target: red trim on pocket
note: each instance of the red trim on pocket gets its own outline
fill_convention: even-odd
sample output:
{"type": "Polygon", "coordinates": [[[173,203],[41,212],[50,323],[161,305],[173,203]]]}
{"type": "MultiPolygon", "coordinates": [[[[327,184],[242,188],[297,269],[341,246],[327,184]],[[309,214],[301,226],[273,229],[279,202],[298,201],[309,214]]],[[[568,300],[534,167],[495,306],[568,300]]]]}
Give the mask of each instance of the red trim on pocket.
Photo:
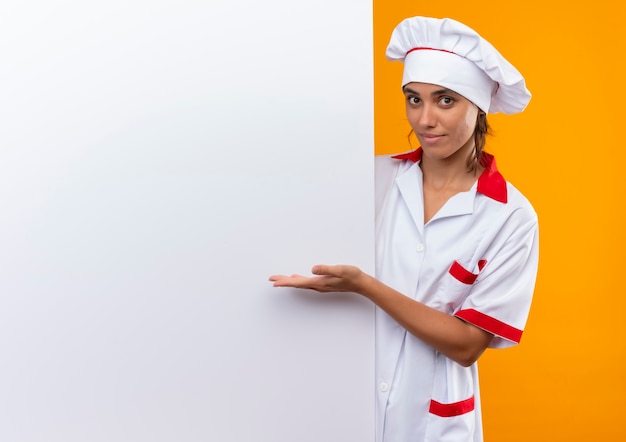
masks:
{"type": "Polygon", "coordinates": [[[479,272],[482,271],[482,270],[487,263],[487,261],[486,259],[482,259],[478,261],[478,264],[479,272]]]}
{"type": "Polygon", "coordinates": [[[523,331],[513,327],[492,317],[479,312],[473,309],[466,309],[458,312],[454,315],[457,317],[475,325],[493,334],[519,344],[523,331]]]}
{"type": "Polygon", "coordinates": [[[469,285],[473,284],[478,276],[478,274],[475,274],[469,271],[456,261],[452,265],[449,270],[449,272],[454,278],[463,283],[469,285]]]}
{"type": "Polygon", "coordinates": [[[429,413],[442,417],[450,417],[462,415],[467,413],[473,411],[475,407],[474,395],[468,399],[453,403],[446,404],[440,403],[431,399],[429,413]]]}

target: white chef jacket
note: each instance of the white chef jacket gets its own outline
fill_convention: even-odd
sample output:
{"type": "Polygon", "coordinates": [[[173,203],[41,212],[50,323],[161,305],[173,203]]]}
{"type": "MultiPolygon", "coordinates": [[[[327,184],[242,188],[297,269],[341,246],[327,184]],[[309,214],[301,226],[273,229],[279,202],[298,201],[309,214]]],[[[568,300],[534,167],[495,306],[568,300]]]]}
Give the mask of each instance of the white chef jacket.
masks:
{"type": "MultiPolygon", "coordinates": [[[[519,342],[529,312],[538,264],[538,234],[537,215],[525,197],[501,176],[491,155],[484,153],[487,166],[470,191],[455,194],[425,225],[423,210],[423,181],[420,167],[421,149],[394,157],[385,156],[376,158],[376,278],[404,294],[440,311],[456,316],[494,334],[490,347],[507,347],[519,342]]],[[[376,378],[377,384],[376,419],[376,442],[476,442],[483,441],[477,366],[464,367],[448,358],[409,333],[382,310],[376,309],[376,378]]]]}

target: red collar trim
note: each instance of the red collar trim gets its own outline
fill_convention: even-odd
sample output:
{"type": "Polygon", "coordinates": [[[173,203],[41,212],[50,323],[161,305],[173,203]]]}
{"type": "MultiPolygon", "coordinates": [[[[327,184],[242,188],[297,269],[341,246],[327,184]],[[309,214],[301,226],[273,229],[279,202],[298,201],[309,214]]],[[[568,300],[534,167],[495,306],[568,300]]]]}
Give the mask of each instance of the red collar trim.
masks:
{"type": "MultiPolygon", "coordinates": [[[[483,152],[482,154],[481,161],[485,169],[478,179],[477,187],[477,191],[486,196],[502,203],[508,202],[506,181],[502,175],[498,172],[495,159],[493,155],[483,152]]],[[[421,160],[422,154],[421,147],[413,151],[403,154],[392,156],[392,158],[402,160],[410,160],[415,163],[421,160]]]]}

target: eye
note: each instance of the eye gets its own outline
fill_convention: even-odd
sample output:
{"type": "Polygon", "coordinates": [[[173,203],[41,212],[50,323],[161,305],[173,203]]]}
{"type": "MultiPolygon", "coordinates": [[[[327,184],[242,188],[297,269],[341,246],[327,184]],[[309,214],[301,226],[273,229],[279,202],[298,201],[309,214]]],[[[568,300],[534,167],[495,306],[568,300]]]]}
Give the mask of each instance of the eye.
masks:
{"type": "Polygon", "coordinates": [[[411,105],[416,105],[420,103],[420,98],[416,96],[412,95],[408,95],[406,98],[408,103],[411,105]]]}
{"type": "Polygon", "coordinates": [[[451,106],[455,101],[452,97],[448,96],[441,96],[439,100],[440,104],[444,106],[451,106]]]}

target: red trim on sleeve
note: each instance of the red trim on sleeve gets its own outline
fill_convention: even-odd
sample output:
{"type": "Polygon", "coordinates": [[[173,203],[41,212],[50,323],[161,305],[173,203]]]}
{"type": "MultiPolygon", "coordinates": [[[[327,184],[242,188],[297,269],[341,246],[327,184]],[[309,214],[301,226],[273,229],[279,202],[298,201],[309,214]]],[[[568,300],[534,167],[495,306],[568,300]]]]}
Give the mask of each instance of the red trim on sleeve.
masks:
{"type": "Polygon", "coordinates": [[[519,343],[521,339],[523,331],[509,325],[494,318],[472,309],[458,311],[454,316],[455,316],[479,327],[495,335],[516,343],[519,343]]]}
{"type": "Polygon", "coordinates": [[[469,285],[473,284],[478,276],[478,274],[475,274],[469,271],[456,261],[452,265],[449,270],[449,272],[454,278],[463,283],[469,285]]]}
{"type": "Polygon", "coordinates": [[[445,404],[440,403],[434,400],[431,400],[430,404],[429,413],[442,417],[449,417],[458,416],[473,411],[475,407],[474,395],[468,399],[453,403],[445,404]]]}

